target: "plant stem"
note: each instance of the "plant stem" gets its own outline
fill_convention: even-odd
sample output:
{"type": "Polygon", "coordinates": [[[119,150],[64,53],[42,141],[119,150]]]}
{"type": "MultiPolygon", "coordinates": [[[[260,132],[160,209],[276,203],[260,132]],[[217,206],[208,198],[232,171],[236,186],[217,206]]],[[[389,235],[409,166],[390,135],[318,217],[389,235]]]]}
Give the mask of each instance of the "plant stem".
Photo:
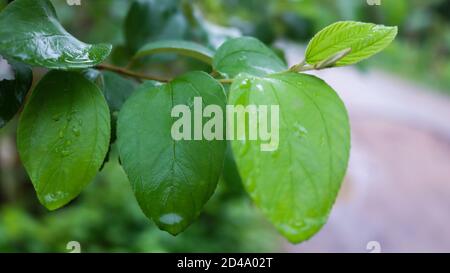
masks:
{"type": "MultiPolygon", "coordinates": [[[[127,76],[141,80],[143,79],[146,80],[152,80],[162,82],[169,82],[170,80],[171,79],[163,78],[158,76],[145,74],[132,71],[126,68],[119,67],[109,64],[100,64],[95,67],[100,70],[106,70],[118,73],[127,76]]],[[[233,79],[216,79],[221,83],[228,84],[233,82],[233,79]]]]}
{"type": "Polygon", "coordinates": [[[220,79],[218,80],[220,83],[229,84],[233,83],[233,79],[220,79]]]}
{"type": "Polygon", "coordinates": [[[167,82],[170,80],[168,79],[152,75],[149,75],[136,72],[129,70],[125,68],[119,67],[113,65],[107,64],[100,64],[95,67],[98,69],[103,70],[107,70],[115,72],[120,74],[138,79],[153,80],[161,82],[167,82]]]}
{"type": "Polygon", "coordinates": [[[289,71],[298,72],[302,72],[306,71],[313,70],[316,68],[306,63],[306,60],[304,60],[300,63],[295,65],[290,68],[289,67],[289,71]]]}
{"type": "Polygon", "coordinates": [[[289,71],[297,72],[301,72],[313,70],[320,70],[328,68],[335,67],[336,63],[340,60],[347,56],[352,50],[351,48],[347,48],[345,49],[340,51],[328,58],[319,63],[312,65],[308,64],[305,59],[300,63],[295,65],[290,68],[289,67],[289,71]]]}

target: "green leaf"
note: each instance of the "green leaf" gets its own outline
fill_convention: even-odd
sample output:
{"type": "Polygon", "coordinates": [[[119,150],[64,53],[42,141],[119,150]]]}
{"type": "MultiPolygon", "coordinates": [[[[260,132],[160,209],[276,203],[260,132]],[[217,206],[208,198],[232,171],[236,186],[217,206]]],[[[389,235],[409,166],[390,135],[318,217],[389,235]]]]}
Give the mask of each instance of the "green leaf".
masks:
{"type": "Polygon", "coordinates": [[[125,67],[129,65],[129,62],[133,55],[132,54],[129,49],[126,45],[115,45],[111,52],[110,59],[112,63],[112,64],[125,67]]]}
{"type": "MultiPolygon", "coordinates": [[[[2,67],[10,69],[14,77],[12,78],[0,80],[0,128],[4,127],[9,120],[11,120],[18,111],[22,105],[29,90],[31,86],[33,77],[32,70],[28,66],[21,63],[9,60],[9,66],[5,61],[2,67]]],[[[0,55],[0,70],[2,65],[1,64],[3,60],[0,55]]]]}
{"type": "Polygon", "coordinates": [[[222,174],[222,178],[225,183],[227,191],[233,196],[239,196],[244,192],[243,187],[243,183],[238,170],[231,146],[231,143],[227,143],[227,147],[225,155],[224,166],[222,174]]]}
{"type": "Polygon", "coordinates": [[[111,125],[112,129],[111,136],[111,142],[115,142],[116,138],[117,118],[120,111],[122,107],[125,102],[132,94],[135,91],[136,85],[133,81],[125,78],[113,72],[105,71],[103,74],[104,85],[103,89],[103,93],[105,97],[109,107],[111,114],[111,119],[112,123],[111,125]]]}
{"type": "Polygon", "coordinates": [[[128,79],[124,78],[113,72],[107,71],[103,72],[104,84],[104,88],[103,92],[110,108],[111,112],[119,112],[122,106],[125,102],[130,96],[133,92],[136,87],[136,83],[128,79]]]}
{"type": "Polygon", "coordinates": [[[107,104],[98,87],[78,73],[72,72],[50,71],[40,82],[33,92],[23,111],[19,123],[17,142],[20,156],[34,186],[41,203],[50,210],[60,208],[76,197],[90,181],[94,178],[102,163],[108,150],[110,137],[110,117],[107,104]]]}
{"type": "Polygon", "coordinates": [[[0,0],[0,11],[5,8],[7,4],[7,0],[0,0]]]}
{"type": "MultiPolygon", "coordinates": [[[[238,76],[231,88],[229,104],[236,105],[259,105],[279,105],[279,138],[278,145],[272,144],[272,151],[262,150],[261,144],[267,144],[269,141],[255,140],[232,140],[232,147],[240,173],[246,189],[256,204],[277,228],[289,241],[296,243],[306,240],[316,233],[325,223],[336,197],[345,173],[349,156],[350,138],[349,123],[345,107],[333,89],[321,80],[313,76],[291,72],[267,76],[263,78],[245,75],[238,76]]],[[[274,131],[276,126],[269,125],[274,131]]],[[[271,112],[270,121],[275,112],[271,112]]]]}
{"type": "Polygon", "coordinates": [[[283,71],[287,69],[286,64],[270,49],[257,39],[250,37],[242,37],[240,38],[230,39],[220,47],[214,57],[213,64],[214,69],[224,75],[230,78],[234,77],[242,72],[258,76],[262,76],[267,74],[279,72],[283,71]]]}
{"type": "Polygon", "coordinates": [[[136,84],[135,81],[129,79],[121,76],[116,73],[108,71],[101,72],[101,71],[94,69],[88,69],[83,71],[83,76],[89,80],[97,85],[103,93],[110,109],[111,114],[115,114],[119,112],[122,106],[128,98],[129,98],[136,88],[136,84]]]}
{"type": "Polygon", "coordinates": [[[315,35],[308,45],[306,52],[306,63],[313,65],[320,63],[347,49],[351,49],[351,52],[341,59],[336,62],[335,66],[343,66],[353,64],[370,57],[381,51],[385,48],[393,41],[397,34],[397,27],[390,27],[368,23],[349,21],[343,21],[332,24],[315,35]]]}
{"type": "Polygon", "coordinates": [[[176,105],[185,105],[191,109],[192,114],[185,114],[193,120],[193,108],[195,104],[194,97],[202,97],[204,107],[214,104],[220,106],[223,112],[226,102],[226,97],[222,86],[215,80],[207,74],[202,72],[192,72],[179,77],[167,84],[139,91],[126,102],[119,115],[118,126],[118,147],[121,160],[140,206],[145,214],[150,218],[162,229],[174,235],[179,233],[189,226],[200,213],[204,205],[213,193],[222,170],[226,145],[226,140],[173,140],[171,132],[172,126],[179,119],[171,117],[172,108],[176,105]]]}
{"type": "Polygon", "coordinates": [[[208,64],[212,64],[212,60],[214,53],[212,50],[199,44],[192,42],[180,40],[166,40],[164,41],[159,41],[147,44],[138,51],[134,57],[135,59],[147,56],[158,53],[175,53],[189,57],[195,58],[208,64]]]}
{"type": "Polygon", "coordinates": [[[125,33],[126,43],[131,52],[135,52],[147,43],[153,41],[171,39],[183,39],[187,31],[187,22],[179,8],[180,0],[169,0],[165,1],[151,0],[135,0],[132,4],[125,20],[125,33]]]}
{"type": "Polygon", "coordinates": [[[103,61],[110,53],[111,49],[111,45],[104,44],[92,45],[81,42],[67,32],[58,21],[55,10],[49,0],[15,0],[6,7],[0,14],[0,54],[11,57],[31,65],[37,66],[41,66],[52,69],[75,69],[91,67],[103,61]]]}
{"type": "MultiPolygon", "coordinates": [[[[94,82],[102,91],[105,98],[108,104],[110,110],[111,120],[111,132],[110,143],[113,144],[116,140],[116,136],[117,120],[118,114],[121,108],[124,103],[134,91],[136,87],[135,82],[129,79],[123,77],[113,72],[108,71],[102,72],[98,70],[94,69],[87,69],[83,71],[83,76],[92,82],[94,82]]],[[[101,170],[110,159],[111,146],[103,164],[102,165],[101,170]]]]}

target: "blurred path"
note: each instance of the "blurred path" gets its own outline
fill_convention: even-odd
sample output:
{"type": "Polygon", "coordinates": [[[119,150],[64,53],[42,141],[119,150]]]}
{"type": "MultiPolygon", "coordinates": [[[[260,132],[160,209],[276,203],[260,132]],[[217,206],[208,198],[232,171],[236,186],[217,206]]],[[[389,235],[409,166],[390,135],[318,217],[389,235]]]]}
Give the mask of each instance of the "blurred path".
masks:
{"type": "MultiPolygon", "coordinates": [[[[362,73],[353,68],[341,68],[321,71],[315,74],[327,81],[338,92],[348,108],[352,127],[352,149],[349,169],[337,202],[331,214],[329,221],[322,231],[309,241],[298,246],[293,246],[286,243],[286,251],[295,252],[368,252],[365,247],[369,241],[378,241],[383,252],[412,251],[437,252],[450,251],[450,96],[445,96],[438,93],[380,72],[362,73]]],[[[287,51],[287,58],[292,64],[301,60],[303,49],[295,46],[283,44],[287,51]]]]}

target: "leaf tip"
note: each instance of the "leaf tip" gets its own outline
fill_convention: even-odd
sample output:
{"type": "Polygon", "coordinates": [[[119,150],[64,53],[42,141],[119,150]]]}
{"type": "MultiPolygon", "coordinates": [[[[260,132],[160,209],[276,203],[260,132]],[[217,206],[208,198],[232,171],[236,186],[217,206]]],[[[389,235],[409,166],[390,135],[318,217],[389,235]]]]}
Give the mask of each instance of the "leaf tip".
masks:
{"type": "Polygon", "coordinates": [[[394,38],[397,36],[398,32],[398,26],[393,26],[389,27],[391,28],[394,38]]]}
{"type": "Polygon", "coordinates": [[[39,203],[40,202],[47,210],[51,211],[54,211],[68,204],[73,198],[70,197],[67,193],[57,192],[58,193],[54,193],[38,194],[39,203]]]}
{"type": "Polygon", "coordinates": [[[176,236],[185,230],[189,225],[190,224],[186,221],[185,221],[184,217],[176,213],[168,213],[161,216],[157,219],[155,219],[155,221],[159,228],[169,233],[174,236],[176,236]]]}
{"type": "Polygon", "coordinates": [[[94,58],[98,59],[97,64],[102,62],[111,54],[112,50],[112,46],[111,44],[101,43],[102,44],[97,44],[93,45],[91,49],[92,49],[91,57],[94,59],[94,58]]]}
{"type": "Polygon", "coordinates": [[[298,244],[308,240],[318,232],[319,232],[326,222],[327,220],[327,215],[326,217],[322,217],[315,219],[307,219],[300,224],[302,225],[297,225],[281,224],[277,225],[277,228],[282,235],[292,244],[298,244]]]}

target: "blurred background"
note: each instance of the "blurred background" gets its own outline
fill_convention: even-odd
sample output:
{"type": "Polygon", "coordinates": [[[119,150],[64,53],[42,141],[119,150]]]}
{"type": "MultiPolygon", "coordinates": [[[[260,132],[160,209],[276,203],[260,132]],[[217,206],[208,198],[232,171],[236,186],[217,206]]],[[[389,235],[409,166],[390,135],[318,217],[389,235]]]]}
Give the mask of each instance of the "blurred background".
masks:
{"type": "MultiPolygon", "coordinates": [[[[399,26],[399,37],[387,50],[357,66],[314,72],[333,86],[348,107],[352,128],[352,149],[349,169],[338,198],[325,227],[309,241],[299,245],[292,245],[277,234],[242,190],[239,179],[228,160],[218,189],[198,221],[176,238],[158,230],[141,212],[133,196],[130,186],[113,149],[110,158],[94,182],[70,205],[56,212],[47,212],[38,202],[31,184],[21,166],[15,147],[16,119],[0,131],[0,252],[68,252],[65,245],[70,241],[79,241],[83,252],[326,252],[369,252],[375,250],[386,252],[450,252],[450,0],[380,0],[380,5],[369,5],[367,0],[143,0],[81,0],[81,6],[69,6],[65,0],[52,0],[62,23],[70,33],[86,42],[109,42],[115,46],[109,62],[125,66],[129,57],[146,42],[161,39],[183,39],[195,41],[215,49],[227,38],[243,35],[255,36],[269,45],[290,65],[300,62],[307,43],[314,33],[335,21],[352,20],[399,26]]],[[[162,54],[132,65],[137,69],[168,75],[180,73],[188,69],[209,69],[198,62],[162,54]]],[[[8,1],[0,0],[0,10],[8,1]]]]}

